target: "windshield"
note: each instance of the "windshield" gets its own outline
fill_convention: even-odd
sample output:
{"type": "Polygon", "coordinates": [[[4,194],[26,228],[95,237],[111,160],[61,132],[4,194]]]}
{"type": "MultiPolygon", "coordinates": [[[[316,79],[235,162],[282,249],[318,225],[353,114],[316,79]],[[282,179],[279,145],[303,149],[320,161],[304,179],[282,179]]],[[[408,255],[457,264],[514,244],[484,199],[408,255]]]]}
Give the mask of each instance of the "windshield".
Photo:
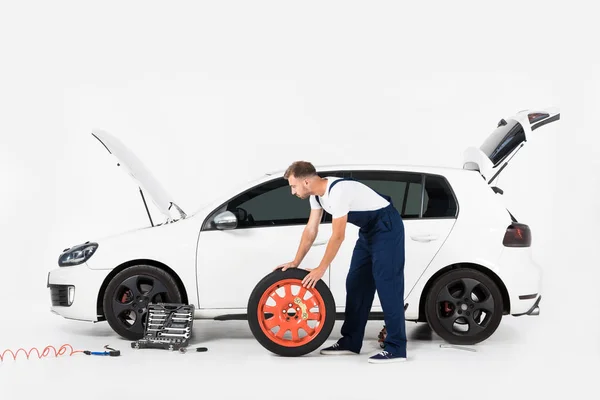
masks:
{"type": "Polygon", "coordinates": [[[485,141],[480,148],[489,158],[495,166],[499,163],[521,143],[525,140],[525,134],[522,125],[515,120],[509,119],[505,124],[501,124],[485,141]]]}

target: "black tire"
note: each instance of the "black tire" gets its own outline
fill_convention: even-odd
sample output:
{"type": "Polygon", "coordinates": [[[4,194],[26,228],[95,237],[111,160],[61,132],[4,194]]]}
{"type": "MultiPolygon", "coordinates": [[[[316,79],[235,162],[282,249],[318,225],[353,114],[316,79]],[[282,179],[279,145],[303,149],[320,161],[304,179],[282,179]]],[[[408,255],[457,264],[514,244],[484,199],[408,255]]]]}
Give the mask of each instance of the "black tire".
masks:
{"type": "Polygon", "coordinates": [[[108,323],[115,332],[126,339],[134,341],[143,338],[147,317],[147,308],[149,303],[181,303],[181,293],[175,281],[171,275],[159,268],[147,265],[137,265],[125,269],[113,277],[106,289],[103,300],[103,309],[108,323]]]}
{"type": "Polygon", "coordinates": [[[275,354],[287,357],[298,357],[312,352],[321,346],[328,338],[334,326],[336,317],[336,308],[333,296],[327,285],[321,280],[311,289],[302,288],[302,280],[309,272],[295,267],[286,271],[276,270],[264,277],[255,287],[250,296],[248,304],[248,321],[252,334],[263,347],[275,354]],[[288,284],[295,286],[286,304],[285,298],[281,298],[280,302],[274,305],[272,312],[261,311],[259,316],[259,308],[274,290],[278,291],[277,296],[285,290],[290,290],[288,284]],[[280,324],[287,324],[294,327],[285,330],[283,338],[277,338],[276,334],[283,329],[280,324]],[[300,289],[306,289],[310,294],[304,294],[298,303],[294,303],[300,293],[300,289]],[[294,331],[298,334],[298,341],[294,342],[294,338],[286,339],[294,331]],[[315,318],[319,320],[313,327],[307,323],[311,318],[315,318]],[[269,329],[267,324],[276,324],[269,329]],[[319,312],[310,312],[318,309],[319,312]],[[309,330],[304,329],[304,324],[309,330]],[[322,310],[326,312],[322,316],[322,310]],[[301,336],[302,331],[306,334],[301,336]],[[273,332],[278,327],[280,328],[273,332]]]}
{"type": "Polygon", "coordinates": [[[474,269],[462,268],[450,271],[439,277],[432,286],[427,295],[425,308],[427,321],[434,332],[447,342],[454,344],[472,345],[484,341],[492,335],[499,325],[503,314],[503,300],[500,290],[493,280],[483,273],[474,269]]]}

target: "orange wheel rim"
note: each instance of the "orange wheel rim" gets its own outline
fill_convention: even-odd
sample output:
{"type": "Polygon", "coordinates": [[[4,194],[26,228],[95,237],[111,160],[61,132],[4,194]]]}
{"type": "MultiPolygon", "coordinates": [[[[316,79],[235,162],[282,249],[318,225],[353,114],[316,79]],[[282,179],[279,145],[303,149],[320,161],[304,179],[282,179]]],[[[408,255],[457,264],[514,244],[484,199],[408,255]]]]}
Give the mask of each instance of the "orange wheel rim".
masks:
{"type": "Polygon", "coordinates": [[[321,332],[326,316],[326,312],[323,299],[315,288],[308,289],[302,286],[302,281],[298,279],[286,279],[271,285],[263,294],[259,301],[257,313],[259,324],[263,333],[276,344],[287,347],[299,347],[312,341],[321,332]]]}

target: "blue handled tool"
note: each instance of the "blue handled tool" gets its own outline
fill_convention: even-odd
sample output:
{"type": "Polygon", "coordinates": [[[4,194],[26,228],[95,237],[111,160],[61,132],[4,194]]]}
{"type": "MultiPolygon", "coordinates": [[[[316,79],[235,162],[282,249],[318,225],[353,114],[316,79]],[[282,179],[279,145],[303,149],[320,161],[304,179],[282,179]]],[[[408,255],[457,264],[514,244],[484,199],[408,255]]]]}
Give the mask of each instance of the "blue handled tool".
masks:
{"type": "Polygon", "coordinates": [[[109,347],[107,344],[104,348],[111,351],[97,352],[86,350],[85,349],[84,354],[88,355],[105,356],[109,356],[113,357],[116,356],[120,356],[120,351],[109,347]]]}

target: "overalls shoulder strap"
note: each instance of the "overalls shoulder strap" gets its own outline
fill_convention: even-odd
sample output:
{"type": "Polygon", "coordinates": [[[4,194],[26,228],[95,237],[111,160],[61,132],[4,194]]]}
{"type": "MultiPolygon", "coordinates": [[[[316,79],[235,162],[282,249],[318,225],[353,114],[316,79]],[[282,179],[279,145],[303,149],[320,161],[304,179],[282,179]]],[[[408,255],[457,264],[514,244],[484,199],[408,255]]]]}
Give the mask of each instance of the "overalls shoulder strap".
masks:
{"type": "MultiPolygon", "coordinates": [[[[332,183],[329,188],[329,191],[331,191],[332,187],[337,183],[341,181],[355,181],[359,182],[356,179],[352,178],[342,178],[332,182],[332,183]]],[[[389,202],[392,203],[392,200],[390,196],[382,194],[374,190],[375,192],[389,202]]]]}
{"type": "MultiPolygon", "coordinates": [[[[341,178],[336,180],[330,185],[328,193],[334,185],[340,181],[346,180],[350,180],[355,181],[355,179],[351,178],[341,178]]],[[[317,196],[316,194],[315,198],[319,205],[322,207],[318,194],[317,196]]]]}
{"type": "Polygon", "coordinates": [[[333,182],[332,183],[329,188],[329,193],[335,184],[336,184],[341,181],[356,181],[355,179],[351,178],[341,178],[339,179],[338,179],[333,182]]]}
{"type": "Polygon", "coordinates": [[[319,205],[320,206],[322,207],[322,204],[320,203],[319,196],[317,195],[315,195],[315,199],[319,205]]]}

